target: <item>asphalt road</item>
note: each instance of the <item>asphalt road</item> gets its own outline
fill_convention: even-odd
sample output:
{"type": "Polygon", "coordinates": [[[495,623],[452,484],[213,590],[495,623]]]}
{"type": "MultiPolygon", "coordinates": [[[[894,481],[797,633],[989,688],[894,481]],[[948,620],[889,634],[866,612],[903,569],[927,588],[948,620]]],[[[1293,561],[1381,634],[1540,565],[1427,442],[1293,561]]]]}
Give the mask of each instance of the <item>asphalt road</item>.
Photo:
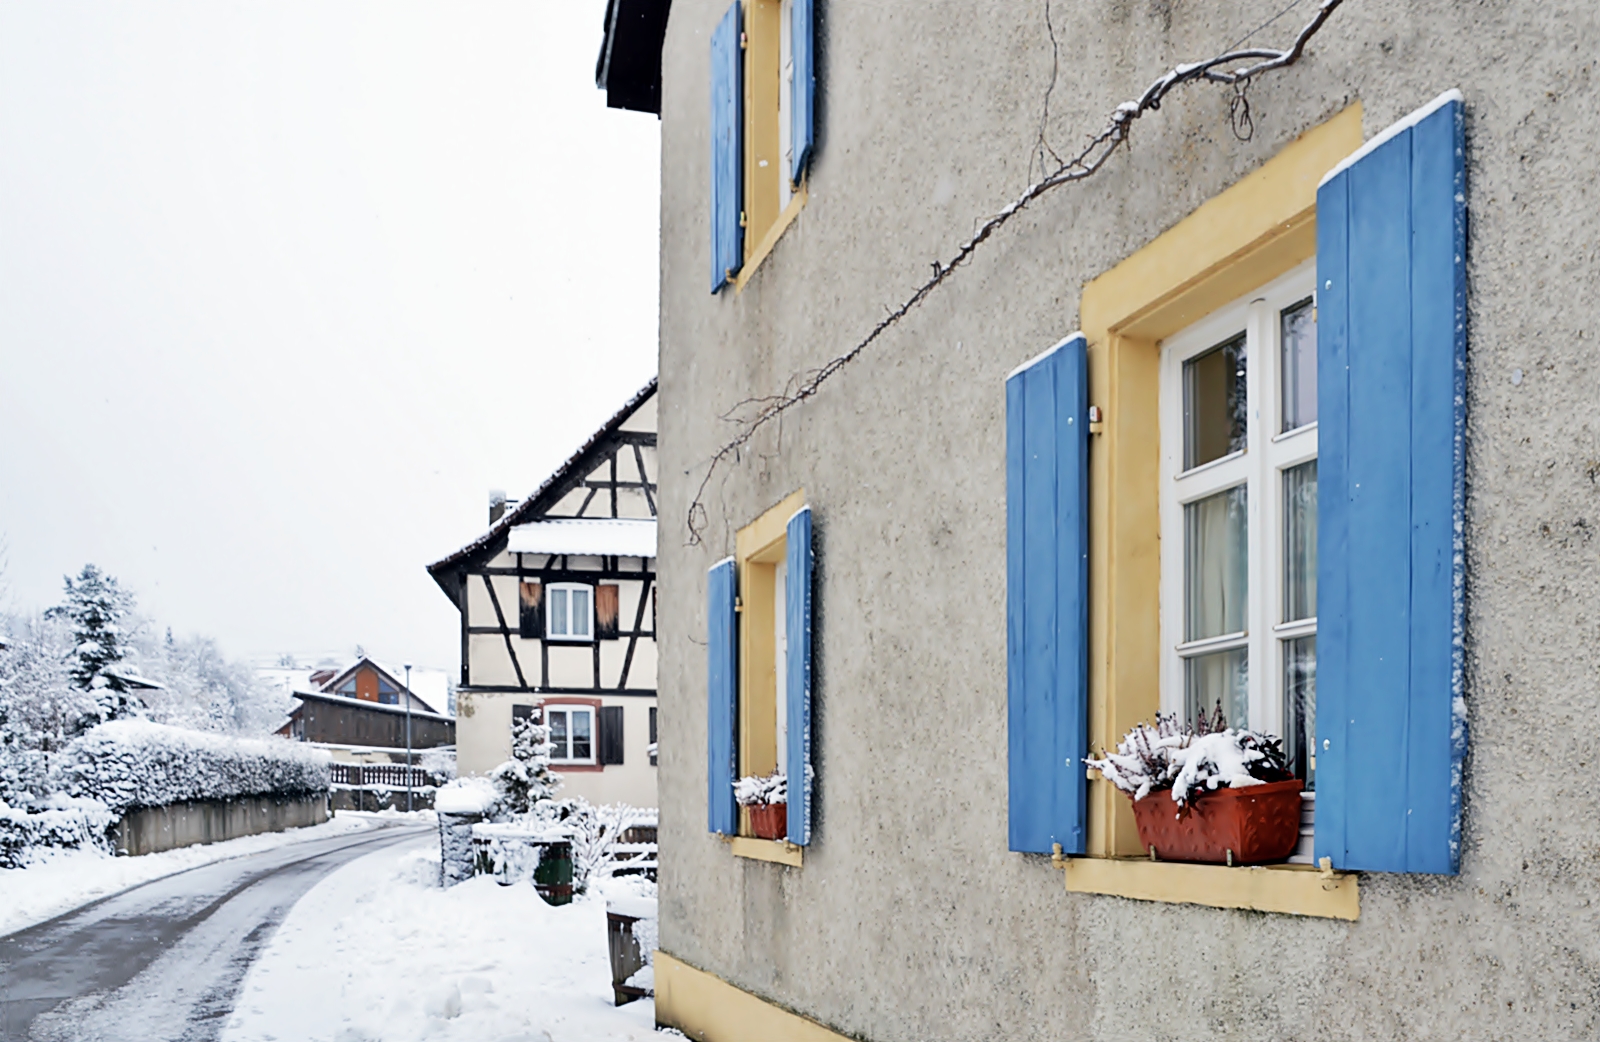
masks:
{"type": "Polygon", "coordinates": [[[415,840],[427,827],[396,825],[344,836],[305,842],[202,866],[141,885],[0,939],[0,1040],[8,1042],[198,1042],[218,1038],[247,971],[294,903],[325,875],[346,862],[389,845],[415,840]]]}

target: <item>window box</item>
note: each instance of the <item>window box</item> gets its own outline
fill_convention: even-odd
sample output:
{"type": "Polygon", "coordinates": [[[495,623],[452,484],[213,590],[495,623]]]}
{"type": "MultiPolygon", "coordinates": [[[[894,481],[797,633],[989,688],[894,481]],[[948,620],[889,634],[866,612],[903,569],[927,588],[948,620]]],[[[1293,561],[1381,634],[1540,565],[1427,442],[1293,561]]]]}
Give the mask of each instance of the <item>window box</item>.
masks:
{"type": "Polygon", "coordinates": [[[784,803],[748,804],[750,825],[753,836],[760,839],[777,840],[785,837],[787,830],[787,805],[784,803]]]}
{"type": "Polygon", "coordinates": [[[1255,864],[1282,860],[1292,853],[1299,842],[1302,782],[1296,779],[1241,788],[1224,788],[1180,808],[1169,790],[1154,792],[1132,804],[1140,841],[1155,859],[1220,864],[1255,864]]]}

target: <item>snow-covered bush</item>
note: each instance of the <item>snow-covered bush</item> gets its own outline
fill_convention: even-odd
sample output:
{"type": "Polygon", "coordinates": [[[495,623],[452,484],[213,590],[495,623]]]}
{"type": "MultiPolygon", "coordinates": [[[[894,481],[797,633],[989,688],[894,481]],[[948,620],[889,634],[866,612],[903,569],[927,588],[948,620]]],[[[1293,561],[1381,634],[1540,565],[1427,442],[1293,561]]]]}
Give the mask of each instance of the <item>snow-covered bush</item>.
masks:
{"type": "Polygon", "coordinates": [[[1174,801],[1181,805],[1223,787],[1237,788],[1290,779],[1280,739],[1253,731],[1228,729],[1219,711],[1212,720],[1202,719],[1198,728],[1178,723],[1176,714],[1157,714],[1155,727],[1140,722],[1121,740],[1116,751],[1086,764],[1136,801],[1154,792],[1170,788],[1174,801]]]}
{"type": "Polygon", "coordinates": [[[549,769],[552,746],[549,741],[549,727],[528,717],[514,720],[512,729],[511,757],[489,773],[499,796],[498,816],[527,814],[534,805],[551,797],[561,783],[560,777],[549,769]]]}
{"type": "Polygon", "coordinates": [[[51,848],[107,847],[107,836],[117,817],[97,801],[55,796],[35,807],[32,812],[0,802],[0,868],[25,868],[40,849],[51,848]]]}
{"type": "Polygon", "coordinates": [[[440,746],[423,751],[418,758],[418,763],[428,776],[429,782],[436,787],[445,785],[457,778],[457,758],[455,746],[440,746]]]}
{"type": "Polygon", "coordinates": [[[136,807],[157,806],[190,800],[209,800],[258,795],[290,796],[326,792],[329,787],[329,758],[326,752],[279,739],[237,739],[138,720],[123,720],[99,725],[69,744],[60,757],[52,776],[56,788],[71,796],[96,799],[116,814],[136,807]]]}
{"type": "Polygon", "coordinates": [[[733,783],[736,802],[743,806],[786,804],[787,784],[785,773],[775,772],[768,776],[748,776],[740,778],[733,783]]]}

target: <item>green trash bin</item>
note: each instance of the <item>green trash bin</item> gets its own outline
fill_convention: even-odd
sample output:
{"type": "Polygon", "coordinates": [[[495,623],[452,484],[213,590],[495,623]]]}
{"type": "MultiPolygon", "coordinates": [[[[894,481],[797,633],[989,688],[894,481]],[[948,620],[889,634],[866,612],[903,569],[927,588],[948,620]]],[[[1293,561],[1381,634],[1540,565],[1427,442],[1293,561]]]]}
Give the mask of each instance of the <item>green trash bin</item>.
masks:
{"type": "Polygon", "coordinates": [[[534,873],[534,884],[541,897],[550,905],[566,905],[572,901],[574,876],[571,841],[549,841],[536,843],[539,849],[539,861],[534,873]]]}

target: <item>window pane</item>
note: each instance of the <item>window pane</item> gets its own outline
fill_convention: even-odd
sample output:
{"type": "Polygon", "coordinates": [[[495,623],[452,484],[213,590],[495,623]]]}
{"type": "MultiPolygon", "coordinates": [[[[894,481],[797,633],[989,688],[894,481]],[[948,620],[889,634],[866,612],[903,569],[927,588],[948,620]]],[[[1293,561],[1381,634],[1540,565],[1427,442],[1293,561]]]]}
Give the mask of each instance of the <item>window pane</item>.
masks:
{"type": "Polygon", "coordinates": [[[589,625],[592,593],[590,588],[573,589],[571,597],[571,621],[570,632],[573,637],[586,637],[590,636],[589,625]]]}
{"type": "Polygon", "coordinates": [[[1203,716],[1209,718],[1219,704],[1229,727],[1238,728],[1248,727],[1248,671],[1247,648],[1235,649],[1185,659],[1185,711],[1189,722],[1195,722],[1203,716]]]}
{"type": "Polygon", "coordinates": [[[1317,420],[1316,329],[1312,302],[1309,298],[1284,311],[1280,314],[1283,430],[1289,431],[1317,420]]]}
{"type": "Polygon", "coordinates": [[[1284,471],[1285,528],[1284,533],[1284,622],[1316,616],[1317,555],[1317,461],[1313,460],[1284,471]]]}
{"type": "Polygon", "coordinates": [[[1316,637],[1312,635],[1284,642],[1285,675],[1284,680],[1285,701],[1284,714],[1285,725],[1284,746],[1291,770],[1306,782],[1306,789],[1314,789],[1315,754],[1316,674],[1316,637]]]}
{"type": "Polygon", "coordinates": [[[573,711],[572,716],[572,747],[571,758],[575,760],[586,760],[592,758],[592,714],[587,711],[573,711]]]}
{"type": "Polygon", "coordinates": [[[1238,337],[1184,363],[1185,470],[1191,469],[1245,448],[1246,436],[1246,340],[1242,332],[1238,337]]]}
{"type": "Polygon", "coordinates": [[[1247,491],[1242,485],[1185,506],[1186,640],[1196,640],[1245,630],[1248,581],[1247,491]]]}
{"type": "Polygon", "coordinates": [[[551,756],[555,759],[568,759],[568,714],[564,711],[552,711],[547,713],[550,730],[550,739],[552,746],[551,756]]]}
{"type": "Polygon", "coordinates": [[[558,588],[550,591],[550,621],[549,632],[551,636],[569,636],[568,620],[568,590],[558,588]]]}

